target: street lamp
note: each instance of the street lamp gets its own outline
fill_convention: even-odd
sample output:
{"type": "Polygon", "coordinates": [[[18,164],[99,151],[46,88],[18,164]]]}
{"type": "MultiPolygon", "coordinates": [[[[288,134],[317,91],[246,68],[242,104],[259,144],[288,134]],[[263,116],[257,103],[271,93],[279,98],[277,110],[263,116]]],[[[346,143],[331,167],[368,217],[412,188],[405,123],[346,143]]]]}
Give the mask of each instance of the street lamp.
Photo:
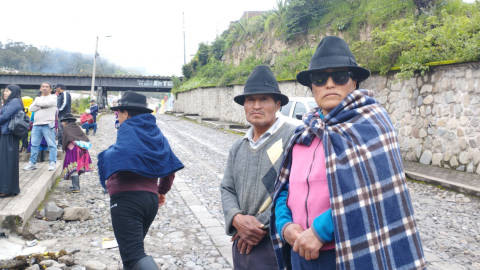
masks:
{"type": "MultiPolygon", "coordinates": [[[[94,58],[93,67],[92,78],[91,91],[91,95],[90,99],[93,100],[94,92],[95,82],[96,64],[96,59],[98,56],[98,52],[97,54],[98,48],[98,42],[99,38],[97,35],[96,40],[96,46],[94,58]]],[[[107,37],[112,37],[110,36],[104,36],[107,37]]]]}

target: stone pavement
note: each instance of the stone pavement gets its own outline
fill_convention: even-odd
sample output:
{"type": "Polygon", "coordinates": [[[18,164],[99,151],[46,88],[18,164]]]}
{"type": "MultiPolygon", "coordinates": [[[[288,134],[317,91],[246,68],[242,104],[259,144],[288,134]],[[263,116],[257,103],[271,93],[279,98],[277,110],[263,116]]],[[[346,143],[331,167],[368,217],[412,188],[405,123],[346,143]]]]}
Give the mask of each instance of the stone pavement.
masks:
{"type": "Polygon", "coordinates": [[[410,178],[416,180],[423,181],[427,183],[440,186],[444,188],[474,196],[480,197],[480,175],[473,173],[467,173],[423,164],[405,161],[404,162],[405,175],[410,178]]]}
{"type": "MultiPolygon", "coordinates": [[[[419,182],[408,181],[408,185],[413,206],[416,220],[429,270],[450,270],[454,269],[471,270],[480,269],[480,237],[479,233],[480,223],[480,199],[440,188],[436,185],[426,185],[419,182]]],[[[187,167],[179,173],[192,192],[201,200],[203,206],[223,225],[224,223],[220,197],[218,189],[225,167],[225,163],[230,146],[242,137],[225,131],[217,130],[172,116],[158,116],[159,127],[168,139],[175,152],[187,167]]],[[[436,172],[442,173],[443,169],[421,165],[414,167],[410,163],[406,163],[405,168],[411,178],[415,168],[417,173],[416,178],[419,174],[426,175],[430,178],[437,175],[436,172]]],[[[223,230],[218,227],[218,235],[225,235],[223,230]]],[[[467,174],[461,174],[467,179],[473,175],[467,174]]],[[[460,174],[455,171],[451,171],[456,175],[460,174]]],[[[223,255],[227,259],[232,257],[223,255]]],[[[227,242],[224,247],[228,247],[227,242]]]]}
{"type": "MultiPolygon", "coordinates": [[[[146,253],[152,256],[161,269],[231,269],[231,248],[230,237],[225,234],[224,223],[219,187],[225,168],[229,150],[232,144],[242,137],[237,134],[209,127],[168,115],[157,116],[157,124],[168,139],[172,149],[186,167],[178,172],[171,191],[167,195],[166,204],[159,209],[145,239],[146,253]]],[[[417,222],[429,270],[480,270],[480,218],[480,199],[412,181],[408,184],[417,222]]],[[[76,265],[88,266],[95,262],[101,263],[100,269],[122,269],[118,248],[102,249],[102,238],[113,237],[109,207],[110,197],[102,193],[96,171],[80,176],[81,192],[76,194],[67,194],[63,191],[70,185],[70,181],[61,181],[51,192],[46,203],[88,209],[90,213],[90,219],[75,221],[30,219],[29,227],[36,229],[35,236],[48,251],[57,252],[62,249],[77,249],[81,251],[74,255],[76,265]]],[[[95,166],[97,154],[115,142],[114,115],[103,115],[99,121],[97,136],[90,137],[93,147],[89,150],[95,166]]],[[[45,216],[45,209],[36,213],[45,216]]],[[[17,237],[10,232],[10,241],[17,237]]],[[[21,239],[16,242],[22,244],[21,239]]]]}
{"type": "Polygon", "coordinates": [[[21,232],[22,229],[26,222],[44,199],[47,192],[51,189],[55,182],[55,179],[60,175],[63,164],[62,158],[57,161],[57,169],[54,171],[48,171],[48,161],[37,163],[38,169],[30,171],[25,171],[22,169],[29,161],[20,161],[19,167],[20,177],[20,194],[14,197],[0,198],[0,224],[10,230],[21,232]]]}
{"type": "MultiPolygon", "coordinates": [[[[212,205],[209,194],[195,190],[196,184],[209,188],[214,194],[218,194],[218,176],[204,173],[189,165],[190,169],[180,171],[177,175],[172,188],[167,195],[166,204],[159,208],[157,215],[151,226],[145,239],[145,249],[147,254],[152,256],[160,268],[173,270],[178,269],[231,269],[231,248],[230,237],[226,236],[222,223],[221,207],[216,200],[212,205]],[[192,179],[201,179],[207,182],[202,184],[198,181],[192,183],[192,179]],[[216,182],[210,181],[213,176],[216,182]],[[213,186],[209,186],[209,182],[213,182],[213,186]],[[200,175],[193,174],[200,171],[200,175]]],[[[97,263],[100,267],[95,269],[110,270],[123,269],[118,248],[102,249],[102,238],[115,238],[112,228],[108,194],[104,194],[100,185],[96,168],[94,172],[87,173],[80,176],[81,193],[70,194],[63,191],[70,186],[70,181],[60,181],[50,193],[43,209],[35,212],[35,217],[48,216],[48,209],[55,208],[55,211],[72,207],[88,210],[90,217],[84,220],[70,221],[64,220],[65,216],[54,220],[43,220],[31,217],[25,231],[30,232],[30,239],[36,238],[39,242],[38,246],[44,247],[49,251],[57,252],[63,249],[80,251],[74,255],[75,264],[89,268],[92,263],[97,263]]],[[[92,143],[92,147],[89,151],[95,167],[97,162],[97,155],[116,141],[116,134],[113,115],[103,115],[98,121],[98,128],[97,135],[89,137],[92,143]]],[[[186,165],[195,162],[196,157],[188,157],[189,153],[172,145],[174,150],[186,165]]],[[[10,241],[20,245],[21,249],[26,250],[25,242],[26,238],[22,239],[14,233],[6,231],[10,238],[5,240],[0,239],[0,247],[2,241],[10,241]]],[[[218,146],[218,151],[229,151],[218,146]]]]}
{"type": "MultiPolygon", "coordinates": [[[[468,173],[417,163],[408,161],[404,161],[404,165],[405,173],[409,178],[431,184],[440,186],[444,188],[470,195],[480,197],[480,175],[473,173],[468,173]]],[[[205,119],[198,115],[192,116],[186,116],[182,113],[169,113],[180,118],[185,117],[196,122],[205,124],[212,127],[226,130],[230,130],[238,133],[245,134],[248,130],[248,126],[238,126],[233,123],[229,123],[220,121],[205,119]]]]}

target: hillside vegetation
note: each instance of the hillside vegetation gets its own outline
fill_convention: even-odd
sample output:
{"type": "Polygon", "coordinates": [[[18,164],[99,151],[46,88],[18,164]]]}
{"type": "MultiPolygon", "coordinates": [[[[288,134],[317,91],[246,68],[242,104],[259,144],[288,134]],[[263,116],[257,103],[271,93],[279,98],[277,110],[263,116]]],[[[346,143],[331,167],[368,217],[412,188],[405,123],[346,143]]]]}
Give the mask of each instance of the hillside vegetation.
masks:
{"type": "Polygon", "coordinates": [[[326,35],[336,35],[346,39],[359,63],[373,72],[384,74],[391,70],[399,70],[399,79],[408,79],[416,72],[425,72],[432,65],[480,60],[480,4],[478,0],[472,4],[464,3],[460,0],[345,0],[341,1],[323,0],[279,0],[274,9],[254,18],[240,20],[234,24],[213,42],[209,44],[201,43],[195,57],[187,64],[182,67],[184,78],[183,82],[175,78],[173,91],[177,92],[205,86],[220,86],[244,83],[250,72],[258,64],[270,64],[279,81],[295,79],[297,73],[308,68],[308,63],[322,37],[326,35]],[[244,59],[234,61],[236,52],[248,48],[244,59]],[[281,51],[272,51],[271,46],[284,45],[285,49],[281,51]]]}

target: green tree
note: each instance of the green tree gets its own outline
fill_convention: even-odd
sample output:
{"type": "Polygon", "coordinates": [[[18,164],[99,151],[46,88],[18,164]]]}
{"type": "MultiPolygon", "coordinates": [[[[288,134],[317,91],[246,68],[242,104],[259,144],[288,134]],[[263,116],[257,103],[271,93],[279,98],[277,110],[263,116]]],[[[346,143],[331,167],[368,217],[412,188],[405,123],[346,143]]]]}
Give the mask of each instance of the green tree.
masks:
{"type": "Polygon", "coordinates": [[[225,49],[226,42],[225,38],[221,37],[217,37],[210,47],[210,54],[213,58],[217,60],[221,60],[221,59],[224,54],[226,50],[226,47],[225,49]]]}
{"type": "Polygon", "coordinates": [[[202,43],[199,44],[199,48],[197,52],[198,59],[198,63],[200,67],[204,66],[208,63],[210,55],[210,46],[207,44],[202,42],[202,43]]]}

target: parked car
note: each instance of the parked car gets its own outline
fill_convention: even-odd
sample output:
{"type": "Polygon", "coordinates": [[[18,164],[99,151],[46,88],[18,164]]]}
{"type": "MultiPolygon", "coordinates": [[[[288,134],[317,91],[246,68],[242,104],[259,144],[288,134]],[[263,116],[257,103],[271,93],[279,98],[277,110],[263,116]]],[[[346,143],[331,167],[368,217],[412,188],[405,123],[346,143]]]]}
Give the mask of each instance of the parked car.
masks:
{"type": "Polygon", "coordinates": [[[318,107],[313,97],[289,97],[289,103],[282,107],[277,113],[277,117],[283,117],[286,122],[291,123],[295,125],[302,125],[303,123],[301,119],[304,114],[309,111],[313,108],[318,107]]]}

